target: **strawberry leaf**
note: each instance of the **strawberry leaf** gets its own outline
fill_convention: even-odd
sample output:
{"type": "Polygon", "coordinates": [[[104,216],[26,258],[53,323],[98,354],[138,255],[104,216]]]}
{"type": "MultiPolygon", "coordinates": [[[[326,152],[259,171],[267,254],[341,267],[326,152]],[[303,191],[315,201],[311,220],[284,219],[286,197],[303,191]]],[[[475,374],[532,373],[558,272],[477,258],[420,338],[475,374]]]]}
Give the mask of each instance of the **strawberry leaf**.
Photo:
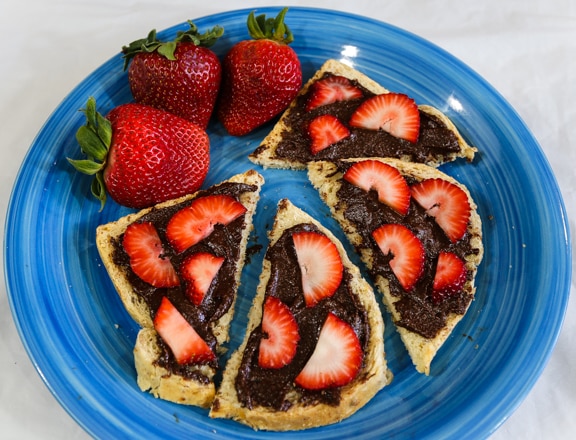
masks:
{"type": "Polygon", "coordinates": [[[176,49],[176,42],[172,41],[173,42],[162,43],[164,44],[159,44],[156,49],[159,54],[163,56],[169,60],[176,60],[174,53],[176,49]]]}
{"type": "Polygon", "coordinates": [[[190,29],[186,31],[180,31],[177,33],[176,42],[192,42],[198,46],[206,47],[210,47],[215,44],[218,39],[222,36],[224,32],[224,28],[220,26],[216,25],[211,29],[207,30],[203,35],[199,33],[196,25],[192,21],[188,20],[188,22],[190,29]]]}
{"type": "Polygon", "coordinates": [[[107,197],[106,188],[104,183],[103,174],[101,173],[97,173],[91,184],[91,192],[94,197],[100,200],[101,204],[100,211],[102,210],[105,204],[107,197]]]}
{"type": "Polygon", "coordinates": [[[80,146],[81,150],[85,155],[101,162],[105,160],[108,151],[106,146],[103,142],[94,128],[86,125],[80,127],[76,133],[76,138],[80,146]]]}
{"type": "Polygon", "coordinates": [[[81,160],[67,159],[74,167],[78,171],[88,175],[94,175],[98,173],[102,168],[101,164],[99,164],[91,160],[83,159],[85,160],[81,160]]]}
{"type": "Polygon", "coordinates": [[[100,113],[96,112],[96,119],[97,123],[96,124],[97,132],[98,136],[105,146],[107,150],[111,144],[112,138],[112,127],[110,121],[101,115],[100,113]]]}
{"type": "Polygon", "coordinates": [[[146,38],[135,40],[128,45],[122,47],[124,62],[123,70],[126,70],[131,59],[139,53],[151,53],[155,51],[169,60],[175,61],[176,58],[174,54],[179,42],[191,42],[197,46],[206,47],[210,47],[224,34],[224,29],[220,26],[215,26],[204,33],[200,34],[197,27],[192,21],[188,20],[189,29],[185,31],[179,31],[175,39],[170,41],[164,42],[157,39],[157,34],[155,29],[151,30],[148,34],[146,38]]]}
{"type": "Polygon", "coordinates": [[[267,39],[286,44],[293,42],[294,38],[292,33],[284,21],[288,8],[284,7],[275,18],[266,18],[265,14],[255,15],[253,10],[249,15],[247,21],[248,30],[251,37],[256,40],[263,39],[267,39]]]}
{"type": "Polygon", "coordinates": [[[81,110],[84,114],[86,118],[87,125],[90,126],[96,126],[98,122],[97,123],[96,115],[97,113],[96,108],[96,104],[95,99],[91,98],[89,98],[84,109],[81,110]]]}
{"type": "MultiPolygon", "coordinates": [[[[291,38],[290,43],[293,39],[293,36],[288,27],[284,22],[285,16],[289,8],[283,8],[277,16],[274,21],[274,25],[273,34],[274,40],[279,41],[284,41],[285,35],[291,38]]],[[[288,42],[285,43],[288,44],[288,42]]]]}
{"type": "Polygon", "coordinates": [[[75,159],[67,158],[69,162],[77,171],[94,177],[91,187],[91,192],[101,203],[101,211],[106,200],[106,191],[103,176],[103,171],[106,165],[106,161],[112,138],[112,127],[110,121],[97,112],[95,99],[91,96],[87,102],[86,106],[82,111],[86,118],[86,124],[80,127],[76,133],[76,138],[82,153],[88,157],[85,159],[75,159]]]}

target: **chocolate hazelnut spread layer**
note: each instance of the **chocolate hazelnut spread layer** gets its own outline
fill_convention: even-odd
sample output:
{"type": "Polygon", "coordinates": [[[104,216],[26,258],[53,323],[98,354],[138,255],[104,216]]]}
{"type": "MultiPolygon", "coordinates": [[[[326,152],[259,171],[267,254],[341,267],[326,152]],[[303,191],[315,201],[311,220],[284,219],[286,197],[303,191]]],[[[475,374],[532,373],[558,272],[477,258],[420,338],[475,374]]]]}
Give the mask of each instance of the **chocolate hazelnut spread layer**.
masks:
{"type": "MultiPolygon", "coordinates": [[[[162,242],[165,253],[164,257],[171,261],[181,280],[180,265],[190,255],[200,252],[206,252],[225,259],[223,263],[200,305],[193,304],[187,296],[182,284],[175,287],[157,288],[144,281],[135,274],[130,265],[130,259],[122,245],[123,234],[114,241],[114,263],[123,269],[135,293],[146,302],[153,319],[163,297],[167,297],[176,308],[215,353],[217,342],[211,324],[215,322],[227,312],[234,300],[235,271],[240,254],[239,244],[245,225],[245,217],[241,216],[226,225],[216,224],[211,234],[196,244],[179,253],[171,246],[166,236],[167,225],[174,214],[192,204],[193,201],[208,195],[226,195],[238,200],[243,193],[255,191],[255,186],[242,183],[226,182],[207,190],[199,191],[195,197],[179,204],[159,209],[153,208],[149,212],[138,219],[138,223],[148,222],[153,224],[162,242]]],[[[159,336],[157,345],[163,350],[156,363],[173,373],[188,378],[193,378],[201,382],[210,380],[194,369],[192,364],[178,364],[169,348],[159,336]]],[[[215,368],[217,361],[212,361],[207,364],[215,368]]]]}
{"type": "Polygon", "coordinates": [[[474,278],[483,253],[480,219],[475,211],[475,205],[466,189],[448,176],[433,168],[422,164],[411,164],[397,160],[369,158],[328,162],[316,162],[309,166],[309,178],[333,213],[366,265],[372,278],[383,292],[388,306],[394,307],[393,319],[396,325],[431,341],[440,334],[445,335],[456,316],[463,317],[474,296],[474,278]]]}
{"type": "MultiPolygon", "coordinates": [[[[464,314],[473,298],[469,292],[462,290],[438,303],[433,302],[431,298],[432,285],[436,268],[436,261],[440,252],[452,252],[463,260],[469,255],[478,251],[471,246],[468,233],[454,244],[429,214],[415,201],[411,199],[408,214],[402,216],[385,204],[379,202],[376,190],[367,192],[343,179],[338,194],[339,202],[344,209],[344,217],[354,224],[362,239],[362,247],[371,247],[374,259],[370,272],[373,277],[382,276],[389,280],[390,293],[401,299],[394,304],[402,317],[396,324],[402,326],[427,338],[433,338],[446,324],[446,319],[449,313],[464,314]],[[400,285],[390,266],[393,254],[383,255],[372,237],[372,232],[384,224],[402,224],[417,232],[417,236],[424,245],[425,255],[424,272],[409,293],[400,285]]],[[[339,161],[338,170],[343,173],[353,164],[339,161]]],[[[417,182],[414,178],[406,177],[409,187],[417,182]]],[[[468,280],[472,277],[472,272],[467,273],[468,280]]]]}
{"type": "Polygon", "coordinates": [[[368,157],[395,158],[414,163],[424,163],[434,167],[461,158],[472,161],[477,150],[468,143],[448,116],[436,108],[425,103],[416,103],[414,99],[406,94],[390,91],[359,70],[335,59],[327,59],[306,83],[277,123],[256,149],[249,156],[250,160],[265,167],[295,169],[305,169],[310,162],[368,157]]]}
{"type": "Polygon", "coordinates": [[[393,375],[387,367],[384,349],[384,321],[372,288],[349,258],[341,242],[316,219],[284,198],[279,201],[273,224],[268,233],[269,243],[262,264],[262,268],[249,313],[246,333],[238,349],[233,352],[228,360],[210,412],[210,417],[233,419],[257,429],[278,430],[300,430],[335,423],[353,414],[367,403],[392,380],[393,375]]]}
{"type": "MultiPolygon", "coordinates": [[[[347,123],[360,104],[370,97],[376,95],[352,79],[353,85],[362,91],[362,97],[354,99],[340,101],[320,106],[307,112],[306,105],[312,92],[311,88],[304,94],[297,97],[296,104],[283,120],[285,126],[276,150],[278,158],[306,162],[314,160],[329,160],[359,157],[390,157],[401,158],[415,162],[435,162],[439,156],[460,152],[460,147],[457,137],[443,122],[433,115],[420,111],[420,130],[417,143],[395,137],[383,130],[371,130],[363,128],[350,127],[347,123]],[[321,115],[334,115],[348,127],[351,133],[348,137],[315,154],[310,151],[310,139],[308,128],[310,121],[321,115]]],[[[330,73],[325,73],[322,78],[327,78],[334,75],[330,73]]],[[[252,155],[260,154],[258,148],[252,155]]],[[[259,149],[267,148],[266,144],[262,145],[259,149]]]]}
{"type": "Polygon", "coordinates": [[[273,296],[278,298],[289,307],[298,325],[301,338],[294,358],[288,365],[277,369],[259,367],[258,354],[260,341],[265,336],[261,326],[256,327],[249,337],[235,382],[238,398],[242,405],[251,409],[257,406],[262,406],[281,411],[287,411],[293,403],[288,399],[288,395],[296,386],[300,397],[299,403],[307,404],[323,403],[336,406],[340,401],[340,390],[337,386],[315,391],[304,389],[294,384],[295,379],[315,349],[322,326],[330,312],[350,325],[358,337],[363,350],[365,350],[370,334],[366,312],[350,288],[350,273],[344,268],[343,279],[333,296],[324,299],[313,307],[306,307],[302,290],[301,270],[298,264],[296,252],[292,243],[292,234],[301,231],[318,231],[313,224],[301,224],[286,230],[274,245],[267,250],[266,257],[271,263],[271,273],[266,289],[266,296],[273,296]]]}

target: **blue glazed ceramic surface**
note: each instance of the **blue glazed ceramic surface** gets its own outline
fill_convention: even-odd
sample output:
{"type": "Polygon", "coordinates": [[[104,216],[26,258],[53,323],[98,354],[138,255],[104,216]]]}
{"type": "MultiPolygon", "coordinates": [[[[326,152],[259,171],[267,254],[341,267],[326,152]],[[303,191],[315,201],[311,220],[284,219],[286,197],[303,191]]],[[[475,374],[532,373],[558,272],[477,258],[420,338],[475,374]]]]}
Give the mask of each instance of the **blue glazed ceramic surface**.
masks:
{"type": "MultiPolygon", "coordinates": [[[[412,34],[371,19],[333,11],[293,7],[286,18],[297,39],[292,45],[300,57],[306,79],[328,58],[343,59],[393,91],[402,92],[444,111],[479,152],[473,163],[455,162],[441,168],[468,186],[483,220],[485,256],[478,273],[476,298],[469,311],[434,360],[430,377],[417,374],[388,318],[385,339],[388,363],[396,378],[359,412],[337,425],[296,433],[256,432],[235,422],[210,419],[206,410],[163,402],[137,389],[132,351],[138,328],[125,311],[100,261],[95,244],[95,228],[130,212],[110,201],[101,213],[99,203],[89,196],[90,179],[73,171],[65,159],[78,155],[74,133],[83,122],[80,111],[89,96],[94,96],[102,114],[131,98],[120,54],[113,57],[82,82],[67,96],[42,128],[22,164],[9,205],[5,234],[5,269],[11,307],[21,338],[39,374],[64,408],[90,434],[98,438],[316,438],[484,438],[494,431],[516,408],[536,382],[549,357],[559,333],[569,294],[571,260],[567,219],[558,186],[541,149],[517,114],[489,84],[448,53],[412,34]]],[[[285,196],[330,227],[347,246],[346,240],[302,172],[260,169],[246,159],[271,128],[271,124],[243,138],[228,137],[218,123],[210,126],[212,164],[205,187],[255,166],[266,178],[250,244],[263,246],[245,266],[229,347],[234,350],[242,339],[263,256],[277,201],[285,196]]],[[[225,28],[225,37],[213,47],[222,56],[234,42],[247,38],[245,22],[248,9],[195,19],[200,30],[219,24],[225,28]]],[[[168,37],[187,26],[183,23],[159,34],[168,37]]],[[[260,9],[270,15],[279,9],[260,9]]]]}

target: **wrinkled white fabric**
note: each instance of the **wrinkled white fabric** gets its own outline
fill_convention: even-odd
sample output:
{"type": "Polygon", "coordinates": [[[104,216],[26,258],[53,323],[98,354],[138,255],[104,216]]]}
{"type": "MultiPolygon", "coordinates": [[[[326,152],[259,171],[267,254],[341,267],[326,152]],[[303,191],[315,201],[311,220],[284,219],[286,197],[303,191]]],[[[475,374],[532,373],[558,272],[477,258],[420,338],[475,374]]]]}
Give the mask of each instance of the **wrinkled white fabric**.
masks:
{"type": "MultiPolygon", "coordinates": [[[[576,234],[576,3],[572,0],[437,0],[388,0],[381,2],[363,0],[285,1],[289,5],[331,8],[379,19],[414,33],[440,46],[467,64],[487,80],[510,102],[537,138],[555,173],[565,201],[572,234],[576,234]]],[[[253,0],[249,3],[227,0],[204,2],[192,0],[143,1],[99,0],[3,0],[0,4],[0,28],[3,32],[0,59],[0,150],[3,158],[0,176],[0,227],[2,231],[11,188],[20,165],[35,136],[52,111],[76,85],[96,68],[120,50],[121,46],[152,29],[163,29],[188,19],[240,8],[285,3],[253,0]]],[[[19,338],[10,313],[5,287],[2,283],[0,297],[0,439],[83,439],[89,437],[60,406],[34,369],[19,338]]],[[[572,439],[576,429],[576,353],[572,335],[576,333],[576,307],[573,300],[568,308],[563,329],[549,363],[534,388],[517,410],[492,436],[493,440],[518,439],[572,439]]]]}

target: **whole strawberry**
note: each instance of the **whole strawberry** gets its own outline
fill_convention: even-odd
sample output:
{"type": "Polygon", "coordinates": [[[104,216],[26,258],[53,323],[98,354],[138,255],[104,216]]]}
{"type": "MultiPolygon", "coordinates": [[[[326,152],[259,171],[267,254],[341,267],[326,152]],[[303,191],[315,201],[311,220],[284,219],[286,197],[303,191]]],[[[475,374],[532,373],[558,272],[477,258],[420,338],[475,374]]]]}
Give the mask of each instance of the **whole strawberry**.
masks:
{"type": "Polygon", "coordinates": [[[179,32],[173,41],[161,42],[157,40],[155,30],[151,31],[147,38],[138,40],[122,48],[125,60],[124,69],[128,68],[128,76],[131,92],[136,102],[168,111],[206,128],[214,109],[221,81],[222,71],[220,60],[210,48],[223,33],[223,28],[217,26],[203,34],[199,34],[197,28],[192,22],[188,21],[190,29],[184,32],[179,32]]]}
{"type": "Polygon", "coordinates": [[[75,160],[67,159],[78,171],[95,176],[91,189],[94,196],[100,200],[103,208],[108,193],[118,204],[133,208],[142,208],[194,192],[202,185],[209,168],[209,138],[204,129],[189,121],[162,110],[136,103],[123,104],[113,109],[106,118],[96,111],[96,104],[94,99],[90,97],[84,110],[87,123],[78,129],[76,136],[81,149],[88,159],[75,160]]]}
{"type": "Polygon", "coordinates": [[[270,120],[286,109],[301,88],[302,82],[302,74],[300,62],[296,53],[289,45],[293,40],[293,35],[283,20],[288,8],[284,8],[275,19],[266,19],[265,15],[255,16],[253,11],[249,15],[247,24],[252,40],[244,40],[234,45],[223,60],[223,76],[217,111],[218,118],[230,135],[240,136],[246,134],[270,120]]]}

